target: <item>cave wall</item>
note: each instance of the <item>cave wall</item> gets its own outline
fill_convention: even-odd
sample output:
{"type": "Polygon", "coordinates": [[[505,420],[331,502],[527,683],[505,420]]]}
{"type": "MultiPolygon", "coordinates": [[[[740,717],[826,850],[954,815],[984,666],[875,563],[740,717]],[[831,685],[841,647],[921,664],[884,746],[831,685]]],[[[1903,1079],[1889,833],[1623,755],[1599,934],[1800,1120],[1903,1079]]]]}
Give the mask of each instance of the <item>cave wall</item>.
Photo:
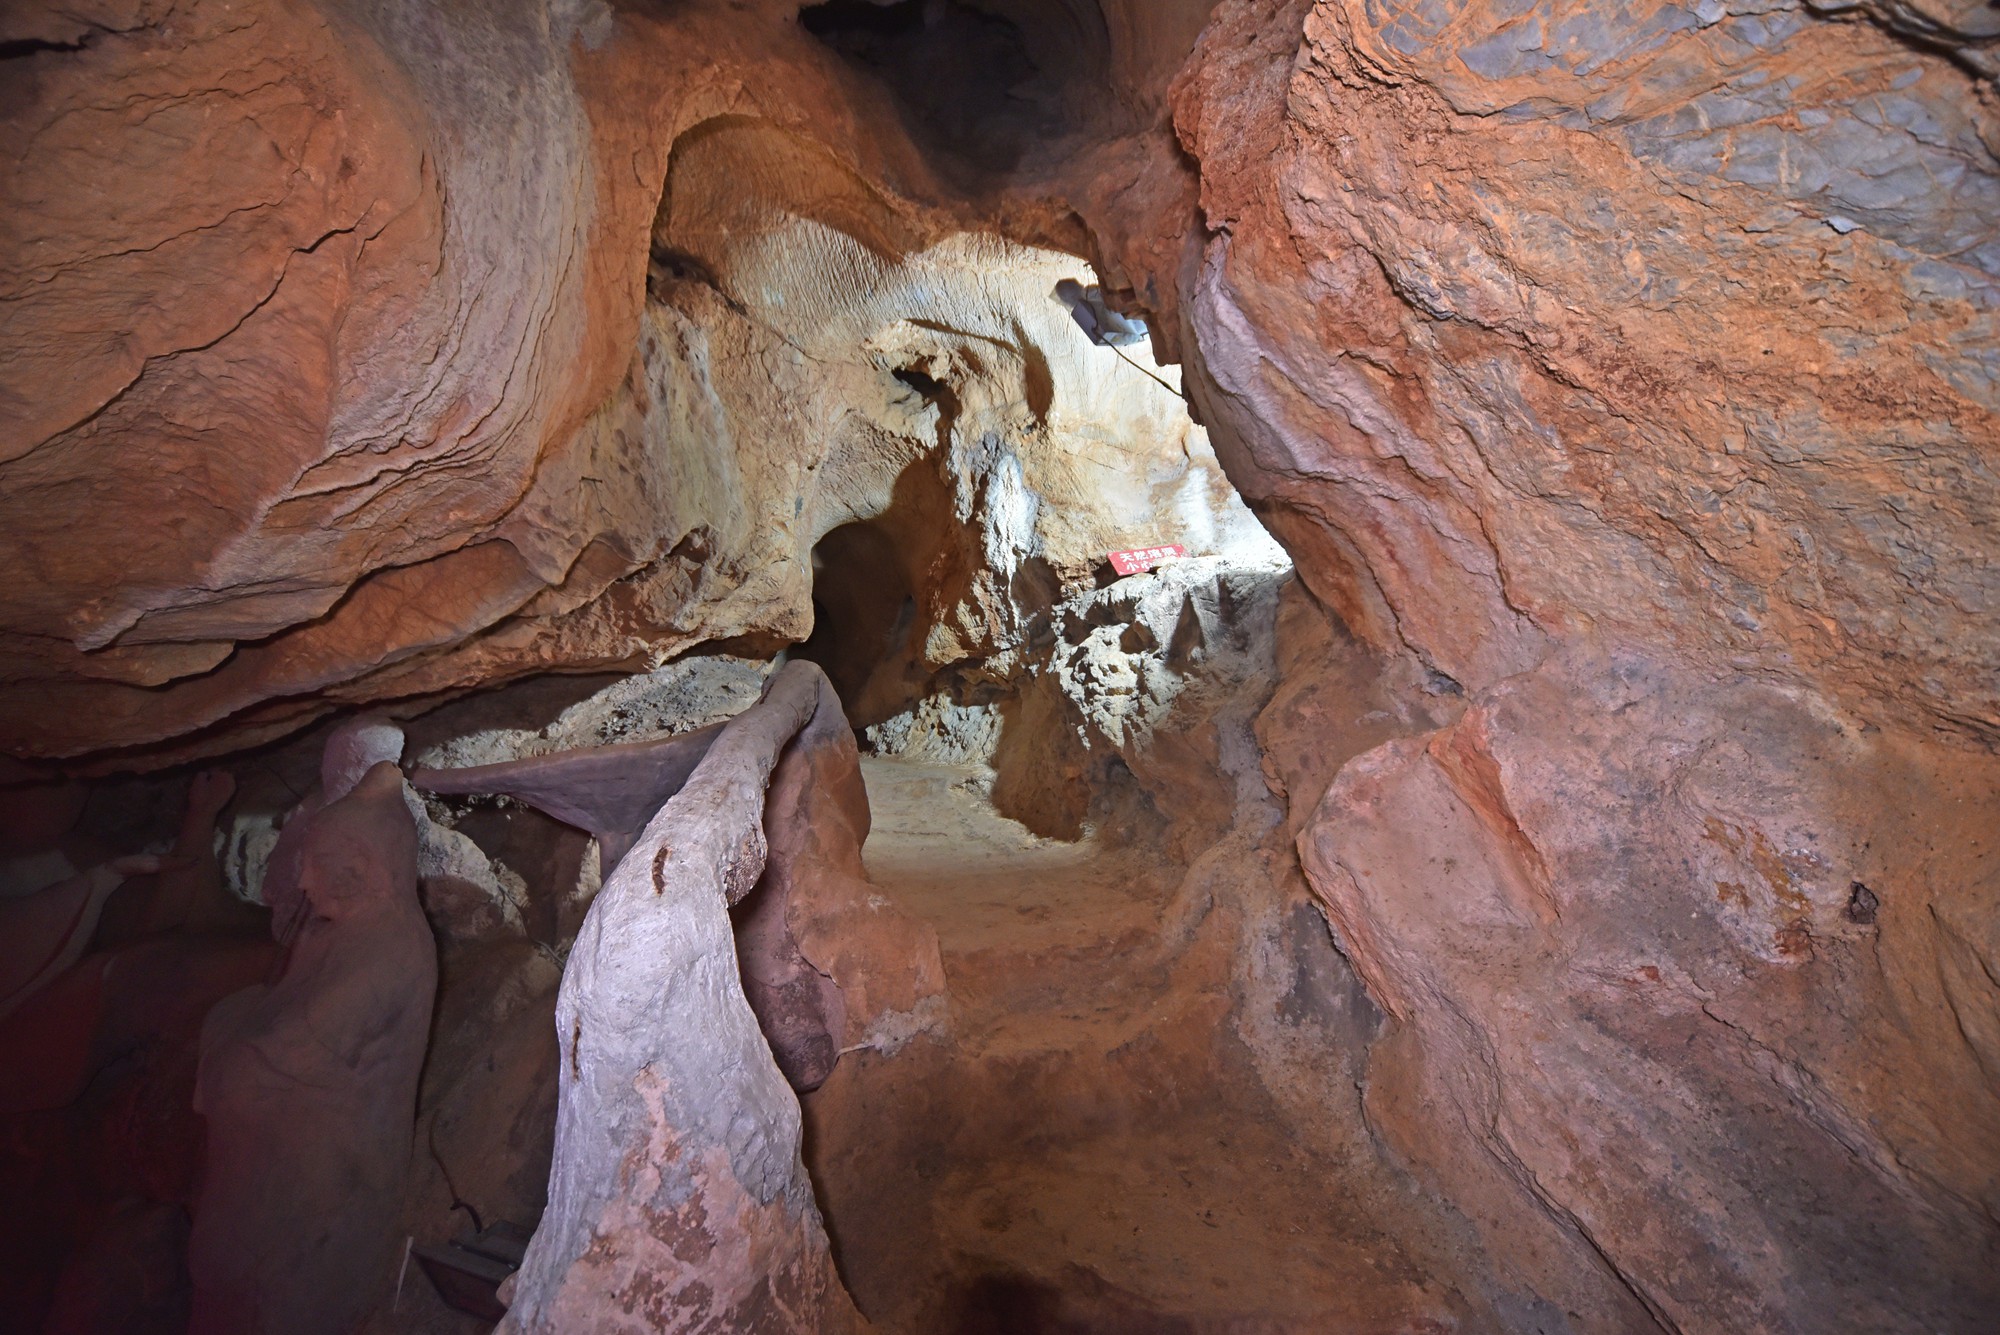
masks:
{"type": "MultiPolygon", "coordinates": [[[[1993,822],[1995,306],[2000,270],[1991,45],[1906,40],[1908,12],[1828,15],[1797,5],[1393,5],[1224,5],[1176,89],[1176,127],[1199,164],[1203,221],[1180,276],[1193,391],[1232,478],[1297,556],[1301,576],[1356,636],[1458,683],[1463,714],[1332,767],[1274,745],[1307,873],[1351,959],[1396,1023],[1371,1058],[1367,1107],[1380,1133],[1479,1224],[1502,1274],[1592,1329],[1974,1329],[1994,1302],[1999,877],[1987,846],[1993,822]]],[[[1293,708],[1294,728],[1337,715],[1293,708]]]]}
{"type": "Polygon", "coordinates": [[[1323,552],[1315,587],[1372,641],[1410,648],[1474,688],[1532,666],[1554,641],[1578,635],[1663,642],[1736,669],[1813,681],[1876,713],[1993,736],[1992,445],[1999,433],[1993,274],[2000,269],[2000,134],[1989,81],[1866,22],[1830,22],[1797,5],[1635,7],[1614,17],[1578,3],[1514,18],[1512,5],[1233,7],[1181,84],[1177,125],[1201,169],[1208,240],[1189,280],[1189,309],[1214,414],[1233,423],[1232,474],[1293,542],[1323,552]]]}
{"type": "Polygon", "coordinates": [[[6,611],[8,748],[56,753],[154,742],[281,696],[335,686],[373,665],[448,645],[513,610],[569,566],[568,536],[494,529],[531,482],[539,444],[603,392],[555,369],[576,366],[592,306],[574,184],[589,171],[579,105],[557,41],[526,13],[454,20],[389,7],[343,14],[305,5],[113,4],[9,9],[11,155],[6,185],[9,283],[6,521],[12,566],[36,577],[9,582],[6,611]],[[478,49],[476,68],[441,71],[439,51],[478,49]]]}
{"type": "MultiPolygon", "coordinates": [[[[1034,330],[937,273],[1015,268],[1039,283],[1080,252],[1177,357],[1227,476],[1289,550],[1319,603],[1405,697],[1364,728],[1336,707],[1357,660],[1294,654],[1259,729],[1306,875],[1390,1026],[1368,1061],[1367,1109],[1382,1140],[1470,1218],[1535,1319],[1621,1329],[1973,1328],[1991,1306],[2000,1175],[2000,880],[1991,858],[2000,692],[1993,543],[2000,422],[2000,135],[1992,7],[1935,0],[1641,4],[1251,0],[1102,8],[1087,57],[1041,81],[1022,114],[1048,152],[918,140],[896,86],[798,25],[788,4],[419,8],[329,0],[15,5],[0,19],[7,145],[0,205],[0,550],[19,577],[0,587],[0,746],[14,756],[144,766],[252,743],[353,703],[429,697],[546,669],[644,666],[709,640],[769,650],[808,633],[812,544],[841,523],[895,512],[898,483],[968,528],[936,576],[936,663],[1005,647],[1013,589],[977,585],[1009,529],[957,511],[1004,474],[1027,496],[1088,491],[1061,452],[927,456],[948,409],[962,440],[1026,441],[1048,414],[1065,326],[1052,305],[1034,330]],[[952,407],[894,378],[909,369],[971,390],[952,407]],[[882,314],[928,281],[926,328],[882,314]]],[[[1075,565],[1166,495],[1140,469],[1107,514],[1004,555],[1075,565]]],[[[1144,410],[1160,457],[1194,454],[1164,404],[1144,410]]]]}
{"type": "MultiPolygon", "coordinates": [[[[1091,516],[1079,529],[998,538],[1074,574],[1107,547],[1149,541],[1148,511],[1242,510],[1168,391],[1122,371],[1107,381],[1057,304],[1021,315],[1024,293],[1076,268],[1057,254],[963,230],[990,209],[936,173],[901,124],[894,92],[800,26],[790,5],[438,10],[342,3],[195,4],[15,9],[0,32],[21,75],[4,109],[18,131],[6,178],[8,309],[3,531],[21,580],[1,594],[0,718],[10,754],[148,768],[281,735],[343,705],[425,697],[547,669],[643,668],[700,642],[733,638],[767,651],[809,632],[810,546],[834,525],[887,508],[899,470],[956,431],[940,491],[983,494],[1009,469],[1091,516]],[[943,379],[955,397],[928,406],[889,376],[905,366],[943,379]]],[[[947,496],[972,533],[934,613],[961,654],[1006,638],[1007,590],[972,588],[996,534],[947,496]]],[[[1040,203],[1014,229],[1022,242],[1082,244],[1074,214],[1040,203]]]]}
{"type": "Polygon", "coordinates": [[[734,610],[679,631],[668,625],[704,555],[647,487],[663,464],[603,417],[630,363],[644,293],[645,241],[678,128],[753,102],[746,84],[784,75],[784,115],[814,115],[810,43],[788,63],[719,35],[607,45],[616,23],[602,5],[411,10],[400,5],[198,4],[13,7],[6,17],[13,143],[5,187],[8,269],[6,503],[10,566],[36,574],[7,589],[6,747],[15,754],[62,755],[152,747],[209,728],[238,744],[290,729],[333,705],[489,680],[540,662],[627,662],[656,646],[733,633],[753,615],[734,610]],[[629,576],[638,576],[595,617],[583,609],[629,576]]]}

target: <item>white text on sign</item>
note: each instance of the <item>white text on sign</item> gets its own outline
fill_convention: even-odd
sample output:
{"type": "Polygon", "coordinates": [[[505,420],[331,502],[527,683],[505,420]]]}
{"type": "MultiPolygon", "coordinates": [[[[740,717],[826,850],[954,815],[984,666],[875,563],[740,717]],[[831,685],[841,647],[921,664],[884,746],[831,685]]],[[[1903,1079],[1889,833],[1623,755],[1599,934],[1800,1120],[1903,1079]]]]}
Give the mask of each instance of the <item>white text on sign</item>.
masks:
{"type": "Polygon", "coordinates": [[[1177,543],[1168,545],[1111,552],[1108,557],[1116,573],[1122,576],[1149,571],[1163,561],[1184,556],[1185,548],[1177,543]]]}

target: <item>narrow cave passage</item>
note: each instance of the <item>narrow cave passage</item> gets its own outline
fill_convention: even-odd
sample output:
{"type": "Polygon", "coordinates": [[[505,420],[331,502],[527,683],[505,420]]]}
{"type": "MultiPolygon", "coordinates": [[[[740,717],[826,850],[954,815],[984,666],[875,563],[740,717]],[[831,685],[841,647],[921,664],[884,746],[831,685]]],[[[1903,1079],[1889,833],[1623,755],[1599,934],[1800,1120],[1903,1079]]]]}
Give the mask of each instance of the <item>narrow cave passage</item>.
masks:
{"type": "MultiPolygon", "coordinates": [[[[612,615],[696,627],[586,676],[539,676],[401,710],[400,724],[350,714],[230,763],[240,787],[207,874],[249,914],[287,917],[322,808],[367,798],[377,846],[391,847],[398,800],[374,759],[406,767],[420,903],[438,961],[427,1034],[415,1032],[422,978],[357,975],[400,1004],[399,1076],[414,1088],[408,1161],[380,1181],[338,1263],[360,1274],[399,1236],[408,1260],[393,1291],[363,1283],[344,1302],[368,1330],[459,1335],[499,1318],[563,1330],[627,1289],[577,1270],[630,1231],[615,1215],[637,1164],[667,1183],[645,1211],[694,1200],[720,1220],[753,1216],[724,1179],[793,1213],[725,1226],[701,1265],[642,1250],[646,1293],[704,1293],[745,1256],[831,1257],[833,1283],[883,1333],[1391,1328],[1466,1314],[1456,1236],[1373,1149],[1351,1090],[1380,1020],[1302,884],[1257,760],[1256,717],[1275,691],[1280,620],[1318,625],[1285,554],[1236,494],[1128,292],[1107,294],[1083,258],[913,210],[795,127],[731,112],[693,123],[674,141],[650,236],[633,363],[599,421],[621,453],[589,475],[615,505],[643,503],[657,561],[608,581],[612,615]],[[724,736],[811,693],[819,670],[832,693],[764,739],[759,876],[737,885],[731,850],[705,916],[670,916],[706,827],[662,832],[724,736]],[[604,1147],[650,1127],[615,1161],[604,1147]]],[[[890,92],[914,139],[956,176],[1000,172],[1075,128],[1079,91],[1104,72],[1103,32],[1060,3],[1011,16],[969,3],[840,3],[806,9],[805,32],[890,92]]],[[[222,1253],[260,1230],[242,1220],[154,1248],[207,1314],[222,1253]]],[[[259,1103],[212,1139],[253,1182],[259,1103]]],[[[271,1292],[310,1289],[275,1242],[271,1292]]]]}
{"type": "Polygon", "coordinates": [[[481,0],[201,0],[27,4],[0,10],[0,841],[0,1330],[52,1335],[955,1335],[960,1332],[1240,1335],[1994,1335],[2000,1265],[2000,0],[481,0]]]}
{"type": "Polygon", "coordinates": [[[889,1332],[1367,1328],[1472,1310],[1437,1274],[1457,1266],[1455,1233],[1375,1153],[1352,1099],[1316,1106],[1302,1135],[1297,1104],[1312,1081],[1346,1089],[1381,1020],[1298,883],[1274,879],[1269,793],[1240,771],[1252,718],[1272,689],[1279,607],[1306,608],[1284,559],[1233,494],[1138,332],[1121,354],[1096,343],[1051,293],[1074,261],[1051,260],[1009,285],[983,284],[1005,315],[995,327],[1036,332],[1013,350],[879,312],[894,334],[872,388],[923,440],[852,518],[825,531],[812,548],[812,632],[787,652],[825,670],[856,733],[872,825],[862,852],[875,913],[936,940],[943,988],[856,1028],[840,1061],[803,1091],[807,1162],[841,1277],[864,1315],[889,1332]],[[1125,577],[1109,564],[1114,549],[1180,545],[1186,556],[1125,577]],[[1313,1075],[1285,1070],[1307,1048],[1313,1075]],[[1050,367],[1038,400],[1031,369],[1050,367]]]}
{"type": "MultiPolygon", "coordinates": [[[[1253,1320],[1270,1329],[1373,1329],[1455,1306],[1430,1280],[1443,1232],[1432,1212],[1370,1151],[1357,1115],[1329,1105],[1311,1136],[1290,1127],[1236,1026],[1235,908],[1213,902],[1244,888],[1235,877],[1199,878],[1153,843],[1097,833],[1077,842],[1038,839],[993,810],[971,769],[874,757],[863,761],[875,823],[865,853],[879,895],[938,931],[950,1011],[935,1037],[852,1054],[822,1087],[807,1095],[808,1158],[843,1275],[863,1312],[889,1330],[975,1332],[1222,1330],[1253,1320]]],[[[1291,955],[1276,1025],[1339,1043],[1327,1059],[1355,1062],[1380,1019],[1331,946],[1315,911],[1304,904],[1273,933],[1291,955]]]]}
{"type": "MultiPolygon", "coordinates": [[[[676,145],[654,229],[645,363],[656,417],[712,395],[730,421],[757,421],[757,450],[825,459],[780,506],[774,553],[809,551],[811,627],[785,654],[823,668],[854,730],[869,809],[867,914],[844,921],[846,972],[804,926],[793,951],[755,898],[737,912],[744,977],[788,1072],[807,1065],[805,1160],[841,1279],[865,1318],[892,1332],[1397,1329],[1463,1321],[1479,1310],[1459,1227],[1416,1194],[1374,1147],[1352,1090],[1381,1020],[1305,889],[1259,762],[1255,720],[1277,686],[1281,619],[1321,657],[1349,660],[1364,713],[1380,704],[1372,663],[1333,629],[1292,578],[1289,560],[1235,493],[1146,329],[1077,257],[974,232],[930,238],[842,163],[776,126],[726,119],[695,128],[676,145]],[[785,1057],[773,1027],[810,1028],[829,978],[847,989],[844,1051],[831,1069],[785,1057]],[[697,346],[790,369],[767,385],[711,381],[697,346]],[[908,990],[892,977],[935,942],[937,983],[908,990]],[[1115,552],[1175,552],[1159,568],[1114,569],[1115,552]]],[[[914,138],[950,176],[990,175],[1056,143],[1084,116],[1107,59],[1086,5],[836,4],[803,10],[803,27],[890,96],[914,138]]]]}
{"type": "Polygon", "coordinates": [[[863,728],[881,722],[914,704],[921,681],[913,686],[907,680],[918,661],[910,649],[918,605],[895,538],[878,523],[857,520],[831,532],[813,547],[813,633],[793,650],[795,656],[817,663],[830,678],[852,724],[863,728]]]}

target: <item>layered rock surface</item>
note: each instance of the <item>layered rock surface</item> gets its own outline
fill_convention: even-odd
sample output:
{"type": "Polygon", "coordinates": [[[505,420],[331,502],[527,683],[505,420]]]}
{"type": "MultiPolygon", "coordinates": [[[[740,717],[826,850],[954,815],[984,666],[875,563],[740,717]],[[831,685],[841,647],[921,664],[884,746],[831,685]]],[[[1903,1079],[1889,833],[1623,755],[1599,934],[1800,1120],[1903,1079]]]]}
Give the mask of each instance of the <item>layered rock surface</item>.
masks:
{"type": "Polygon", "coordinates": [[[1995,491],[1984,461],[1999,433],[1993,301],[2000,252],[1991,96],[1965,71],[1865,24],[1829,24],[1794,6],[1629,9],[1614,18],[1585,5],[1520,16],[1481,7],[1231,6],[1181,86],[1178,126],[1202,165],[1203,211],[1211,229],[1187,306],[1203,371],[1197,398],[1224,430],[1232,476],[1301,551],[1316,589],[1374,643],[1408,647],[1475,689],[1535,664],[1552,640],[1584,635],[1661,643],[1742,670],[1811,681],[1870,713],[1991,736],[1994,725],[1990,542],[1995,491]]]}
{"type": "Polygon", "coordinates": [[[1309,874],[1371,991],[1397,1021],[1370,1066],[1375,1124],[1481,1223],[1502,1273],[1594,1328],[1974,1328],[1993,1301],[1991,1020],[1997,881],[1982,834],[1994,781],[1990,459],[1996,442],[1993,102],[1968,70],[1882,30],[1786,6],[1537,9],[1226,5],[1178,88],[1177,126],[1199,160],[1208,240],[1185,274],[1195,390],[1231,475],[1297,554],[1302,576],[1355,634],[1462,684],[1471,706],[1457,721],[1329,768],[1270,737],[1309,874]]]}
{"type": "MultiPolygon", "coordinates": [[[[142,767],[275,737],[349,705],[430,698],[548,668],[639,668],[714,640],[760,656],[810,635],[819,603],[872,625],[871,644],[809,646],[886,738],[1001,702],[1131,774],[1191,858],[1240,818],[1248,719],[1303,870],[1388,1025],[1364,1067],[1370,1125],[1484,1240],[1492,1310],[1541,1329],[1975,1329],[1992,1306],[2000,1174],[2000,878],[1990,850],[2000,705],[1993,554],[2000,431],[2000,140],[1990,7],[1937,0],[1600,5],[1350,0],[898,7],[879,24],[784,4],[414,10],[368,3],[107,3],[14,7],[1,21],[9,136],[0,207],[0,552],[21,576],[0,589],[0,744],[16,756],[142,767]],[[1103,549],[1152,541],[1163,513],[1225,548],[1248,530],[1172,394],[1089,346],[1043,293],[1075,266],[1086,252],[1116,302],[1148,314],[1233,485],[1288,549],[1317,607],[1289,594],[1278,616],[1280,682],[1185,701],[1202,723],[1147,739],[1179,689],[1161,617],[1086,589],[1103,549]]],[[[1328,1078],[1262,1047],[1263,1076],[1305,1105],[1328,1078]]],[[[1017,806],[1075,828],[1083,808],[1028,793],[1017,806]]]]}
{"type": "Polygon", "coordinates": [[[1029,534],[1016,513],[977,526],[933,613],[958,639],[984,643],[1007,598],[970,587],[992,540],[1071,569],[1110,546],[1149,540],[1153,509],[1211,510],[1228,488],[1179,448],[1190,432],[1170,394],[1140,377],[1101,380],[1082,337],[1044,295],[1066,262],[962,230],[963,205],[894,126],[892,107],[778,4],[616,15],[599,6],[420,14],[373,7],[196,4],[93,15],[66,7],[14,12],[1,36],[21,49],[4,252],[9,282],[5,530],[16,567],[36,573],[6,594],[5,745],[24,756],[123,751],[150,763],[277,735],[340,705],[488,684],[543,667],[649,666],[699,641],[743,637],[768,649],[809,630],[810,548],[841,522],[883,514],[900,475],[912,505],[1019,507],[1020,460],[1042,494],[1067,491],[1080,532],[1029,534]],[[106,537],[86,540],[78,509],[97,515],[106,537]],[[927,404],[896,372],[940,386],[927,404]],[[119,111],[98,105],[105,87],[128,89],[119,111]],[[1080,454],[1034,448],[1030,437],[1080,445],[1080,454]]]}

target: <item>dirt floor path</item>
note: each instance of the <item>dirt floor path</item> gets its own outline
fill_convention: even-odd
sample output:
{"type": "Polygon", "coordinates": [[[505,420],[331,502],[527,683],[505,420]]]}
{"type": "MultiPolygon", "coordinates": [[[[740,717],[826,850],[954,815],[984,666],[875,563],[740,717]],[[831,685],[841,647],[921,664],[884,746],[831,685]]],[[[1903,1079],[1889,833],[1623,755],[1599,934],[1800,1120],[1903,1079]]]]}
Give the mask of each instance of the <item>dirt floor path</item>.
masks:
{"type": "Polygon", "coordinates": [[[1139,851],[1038,840],[991,809],[969,772],[870,758],[863,761],[875,822],[864,856],[881,894],[935,925],[943,950],[950,1000],[950,1033],[889,1055],[855,1052],[808,1102],[810,1158],[844,1274],[867,1315],[888,1332],[1046,1331],[1413,1332],[1478,1328],[1459,1294],[1439,1279],[1438,1224],[1368,1141],[1351,1088],[1329,1091],[1323,1122],[1309,1138],[1294,1134],[1238,1034],[1231,960],[1240,943],[1226,912],[1207,912],[1194,930],[1176,897],[1184,872],[1139,851]]]}

